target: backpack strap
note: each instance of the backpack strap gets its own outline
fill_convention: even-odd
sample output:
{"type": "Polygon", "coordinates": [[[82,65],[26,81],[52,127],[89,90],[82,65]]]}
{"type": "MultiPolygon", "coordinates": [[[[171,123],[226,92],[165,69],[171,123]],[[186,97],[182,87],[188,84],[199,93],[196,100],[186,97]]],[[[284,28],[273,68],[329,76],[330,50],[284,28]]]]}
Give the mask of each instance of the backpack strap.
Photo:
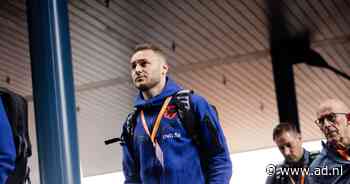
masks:
{"type": "Polygon", "coordinates": [[[123,128],[123,132],[122,133],[121,138],[123,142],[120,143],[122,144],[128,144],[126,145],[131,146],[133,142],[134,131],[136,126],[136,120],[138,112],[139,111],[135,108],[132,112],[128,114],[127,119],[123,128]]]}
{"type": "Polygon", "coordinates": [[[192,106],[191,96],[193,92],[194,91],[185,89],[180,91],[175,94],[175,105],[177,106],[178,114],[179,112],[179,117],[183,123],[183,125],[187,132],[190,136],[197,147],[201,145],[200,142],[200,136],[199,131],[200,127],[198,118],[195,113],[192,106]]]}
{"type": "MultiPolygon", "coordinates": [[[[182,90],[175,94],[175,103],[178,114],[184,128],[191,138],[198,151],[200,159],[202,170],[206,178],[209,165],[208,161],[208,157],[223,150],[220,147],[219,142],[217,136],[217,131],[213,124],[207,114],[202,121],[208,129],[210,133],[210,137],[205,137],[210,139],[213,147],[209,148],[205,147],[202,141],[201,128],[201,121],[198,113],[195,112],[192,100],[193,90],[182,90]]],[[[209,105],[213,108],[217,116],[218,114],[216,109],[213,105],[209,105]]]]}
{"type": "MultiPolygon", "coordinates": [[[[221,152],[223,148],[220,145],[217,135],[217,129],[206,113],[203,120],[200,120],[199,114],[194,111],[192,100],[192,96],[194,91],[185,89],[187,90],[181,90],[177,92],[174,99],[176,100],[175,102],[180,119],[184,127],[193,141],[196,146],[201,153],[201,154],[209,156],[209,155],[221,152]],[[201,122],[203,122],[203,125],[207,127],[210,135],[205,139],[210,139],[211,143],[213,147],[209,150],[203,147],[201,140],[201,122]]],[[[216,116],[218,116],[218,112],[214,105],[209,105],[215,112],[216,116]]]]}

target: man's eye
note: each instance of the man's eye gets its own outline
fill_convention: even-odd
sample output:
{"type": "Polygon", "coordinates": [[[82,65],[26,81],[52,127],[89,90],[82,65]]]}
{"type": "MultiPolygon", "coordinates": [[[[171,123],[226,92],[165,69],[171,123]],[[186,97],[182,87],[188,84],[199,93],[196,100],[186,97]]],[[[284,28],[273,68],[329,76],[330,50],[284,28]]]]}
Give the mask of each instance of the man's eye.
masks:
{"type": "Polygon", "coordinates": [[[148,62],[143,62],[140,64],[142,67],[146,67],[147,63],[148,62]]]}
{"type": "Polygon", "coordinates": [[[327,120],[333,123],[336,121],[336,114],[332,113],[328,115],[327,120]]]}
{"type": "Polygon", "coordinates": [[[135,69],[136,68],[136,64],[133,63],[131,66],[132,69],[135,69]]]}

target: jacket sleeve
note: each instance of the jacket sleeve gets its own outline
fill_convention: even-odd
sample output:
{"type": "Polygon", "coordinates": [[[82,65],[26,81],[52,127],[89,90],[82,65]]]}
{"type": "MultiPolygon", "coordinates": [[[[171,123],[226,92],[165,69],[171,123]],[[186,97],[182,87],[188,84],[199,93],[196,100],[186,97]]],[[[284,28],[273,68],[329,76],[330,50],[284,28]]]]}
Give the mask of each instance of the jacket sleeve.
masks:
{"type": "MultiPolygon", "coordinates": [[[[122,145],[123,161],[122,159],[123,172],[125,179],[124,184],[139,184],[143,183],[141,182],[139,169],[137,165],[137,160],[135,160],[135,156],[133,153],[132,149],[133,149],[131,144],[127,141],[122,145]]],[[[124,140],[125,139],[126,139],[127,130],[126,125],[126,123],[124,123],[122,136],[124,140]]]]}
{"type": "Polygon", "coordinates": [[[0,184],[4,184],[5,183],[8,176],[14,169],[15,165],[16,153],[12,132],[3,104],[1,98],[0,99],[0,184]]]}
{"type": "Polygon", "coordinates": [[[213,184],[229,184],[232,173],[232,165],[228,148],[223,131],[220,125],[216,111],[213,109],[203,97],[196,95],[192,95],[192,102],[194,110],[197,115],[200,122],[200,137],[201,147],[200,151],[204,153],[205,159],[205,163],[204,167],[205,169],[204,173],[206,178],[206,183],[213,184]]]}

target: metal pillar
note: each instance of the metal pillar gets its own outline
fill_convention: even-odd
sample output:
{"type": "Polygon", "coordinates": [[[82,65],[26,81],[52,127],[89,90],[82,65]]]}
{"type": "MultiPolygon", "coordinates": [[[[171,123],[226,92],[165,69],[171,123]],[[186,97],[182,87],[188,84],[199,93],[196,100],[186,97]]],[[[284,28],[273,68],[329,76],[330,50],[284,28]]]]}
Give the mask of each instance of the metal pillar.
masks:
{"type": "Polygon", "coordinates": [[[300,133],[300,127],[297,106],[297,101],[295,89],[294,75],[293,70],[293,65],[291,61],[288,61],[288,58],[282,57],[272,57],[273,73],[277,100],[277,104],[280,122],[288,122],[294,124],[300,133]]]}
{"type": "Polygon", "coordinates": [[[298,113],[293,68],[293,64],[298,63],[308,50],[310,42],[307,32],[293,33],[288,29],[283,3],[281,1],[265,0],[268,9],[269,29],[270,52],[271,54],[276,95],[277,99],[277,104],[280,122],[288,122],[294,124],[300,133],[300,127],[298,113]]]}
{"type": "Polygon", "coordinates": [[[38,148],[41,184],[80,184],[81,177],[80,173],[78,144],[75,106],[74,83],[73,77],[71,54],[69,31],[68,9],[67,0],[27,0],[27,14],[29,35],[32,76],[36,123],[38,144],[38,148]]]}

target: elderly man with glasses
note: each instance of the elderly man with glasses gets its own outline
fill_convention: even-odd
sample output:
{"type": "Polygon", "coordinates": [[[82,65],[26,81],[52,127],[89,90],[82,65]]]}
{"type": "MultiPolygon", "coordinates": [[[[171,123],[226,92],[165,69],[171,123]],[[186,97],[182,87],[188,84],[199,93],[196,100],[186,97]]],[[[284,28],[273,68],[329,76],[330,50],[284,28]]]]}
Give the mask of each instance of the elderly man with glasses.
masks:
{"type": "Polygon", "coordinates": [[[323,148],[320,154],[314,161],[310,166],[311,176],[308,177],[309,183],[312,184],[316,183],[319,184],[350,184],[350,111],[349,107],[339,100],[331,99],[332,100],[327,100],[320,105],[317,111],[317,118],[318,118],[315,122],[320,129],[326,137],[326,143],[323,142],[323,148]]]}

